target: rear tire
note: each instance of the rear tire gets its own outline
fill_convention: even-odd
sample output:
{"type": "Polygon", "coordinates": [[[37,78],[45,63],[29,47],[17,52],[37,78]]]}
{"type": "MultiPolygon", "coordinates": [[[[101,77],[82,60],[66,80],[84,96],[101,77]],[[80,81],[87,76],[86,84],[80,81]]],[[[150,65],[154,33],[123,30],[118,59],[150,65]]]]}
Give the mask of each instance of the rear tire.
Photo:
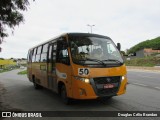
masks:
{"type": "Polygon", "coordinates": [[[71,99],[67,97],[67,93],[65,85],[62,85],[60,94],[62,99],[63,103],[67,104],[67,105],[71,103],[71,99]]]}
{"type": "Polygon", "coordinates": [[[42,86],[36,83],[34,78],[33,82],[34,88],[37,89],[42,89],[42,86]]]}

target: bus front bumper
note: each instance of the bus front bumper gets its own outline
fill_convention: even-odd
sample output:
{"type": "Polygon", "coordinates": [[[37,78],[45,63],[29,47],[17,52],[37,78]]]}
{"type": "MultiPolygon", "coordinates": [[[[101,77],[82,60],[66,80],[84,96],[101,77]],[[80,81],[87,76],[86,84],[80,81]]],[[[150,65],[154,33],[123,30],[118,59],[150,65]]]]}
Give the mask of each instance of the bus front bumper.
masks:
{"type": "Polygon", "coordinates": [[[107,97],[120,95],[125,93],[126,92],[127,78],[126,78],[122,80],[121,76],[118,81],[118,78],[115,78],[117,79],[117,83],[115,79],[115,84],[114,82],[113,84],[115,85],[114,88],[104,88],[104,85],[106,85],[101,83],[103,81],[102,77],[100,80],[96,79],[90,79],[90,83],[86,83],[81,81],[76,81],[76,85],[74,85],[79,87],[75,87],[72,89],[74,89],[72,98],[77,99],[95,99],[103,97],[107,97]],[[97,82],[98,80],[99,82],[99,83],[97,82]]]}

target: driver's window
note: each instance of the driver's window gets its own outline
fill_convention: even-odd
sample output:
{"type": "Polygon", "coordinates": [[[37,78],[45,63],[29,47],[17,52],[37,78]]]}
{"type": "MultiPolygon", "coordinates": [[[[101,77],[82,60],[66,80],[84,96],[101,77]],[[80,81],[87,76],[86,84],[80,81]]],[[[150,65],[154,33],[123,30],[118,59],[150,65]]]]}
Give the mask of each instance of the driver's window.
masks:
{"type": "Polygon", "coordinates": [[[113,45],[112,43],[111,45],[110,41],[107,45],[108,52],[111,56],[110,55],[111,58],[114,57],[112,58],[119,57],[119,53],[118,52],[113,45]]]}
{"type": "Polygon", "coordinates": [[[56,61],[60,63],[67,64],[69,65],[70,64],[68,52],[67,46],[67,42],[64,40],[60,40],[62,41],[58,41],[57,44],[58,45],[57,48],[57,56],[56,61]]]}

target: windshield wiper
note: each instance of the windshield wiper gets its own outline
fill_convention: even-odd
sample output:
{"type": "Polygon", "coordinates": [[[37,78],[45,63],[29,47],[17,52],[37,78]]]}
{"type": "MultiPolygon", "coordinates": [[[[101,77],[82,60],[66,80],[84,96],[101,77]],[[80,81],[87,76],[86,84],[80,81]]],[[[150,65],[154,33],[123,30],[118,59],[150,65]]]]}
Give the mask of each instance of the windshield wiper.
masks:
{"type": "Polygon", "coordinates": [[[114,61],[118,63],[123,64],[121,61],[114,59],[109,59],[105,60],[102,61],[114,61]]]}
{"type": "Polygon", "coordinates": [[[92,61],[100,63],[105,66],[107,65],[102,61],[97,59],[95,59],[86,58],[84,59],[79,60],[82,61],[92,61]]]}

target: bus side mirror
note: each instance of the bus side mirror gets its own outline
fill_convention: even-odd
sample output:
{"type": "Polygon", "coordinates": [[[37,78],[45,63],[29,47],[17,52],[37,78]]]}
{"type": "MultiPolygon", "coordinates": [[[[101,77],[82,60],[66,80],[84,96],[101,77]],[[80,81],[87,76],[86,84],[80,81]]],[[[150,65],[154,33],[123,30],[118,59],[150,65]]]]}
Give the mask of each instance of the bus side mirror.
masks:
{"type": "Polygon", "coordinates": [[[120,52],[121,48],[121,44],[119,43],[117,43],[117,48],[120,52]]]}

